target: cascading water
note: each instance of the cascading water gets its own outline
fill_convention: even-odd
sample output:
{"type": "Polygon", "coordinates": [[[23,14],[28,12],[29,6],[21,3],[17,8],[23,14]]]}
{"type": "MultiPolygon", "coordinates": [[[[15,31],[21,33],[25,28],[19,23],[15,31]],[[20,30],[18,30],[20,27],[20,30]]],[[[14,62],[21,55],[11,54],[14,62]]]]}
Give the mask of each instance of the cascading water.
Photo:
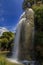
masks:
{"type": "Polygon", "coordinates": [[[26,18],[22,18],[19,23],[17,27],[16,35],[15,42],[12,54],[12,59],[18,60],[19,48],[19,47],[20,35],[21,30],[22,22],[25,21],[26,18]]]}
{"type": "Polygon", "coordinates": [[[27,63],[27,65],[30,63],[31,65],[34,65],[34,62],[32,61],[33,63],[31,64],[31,62],[29,62],[29,58],[28,58],[29,57],[29,49],[33,48],[33,43],[32,43],[34,38],[34,13],[33,10],[31,8],[26,10],[26,12],[25,12],[21,15],[20,20],[17,26],[17,29],[16,29],[16,37],[15,37],[15,43],[14,43],[14,47],[12,52],[12,55],[11,58],[9,59],[9,61],[18,63],[18,60],[21,61],[23,63],[24,62],[27,63]],[[25,38],[23,39],[23,38],[25,38]],[[25,26],[24,25],[25,25],[25,26]],[[24,41],[23,41],[24,40],[24,41]],[[29,46],[30,45],[30,46],[29,46]]]}
{"type": "MultiPolygon", "coordinates": [[[[14,46],[12,53],[12,54],[11,58],[7,59],[12,62],[18,63],[19,57],[18,58],[19,52],[19,47],[20,35],[22,23],[25,22],[26,18],[22,18],[17,25],[16,34],[14,46]]],[[[22,17],[24,15],[23,13],[22,17]]]]}

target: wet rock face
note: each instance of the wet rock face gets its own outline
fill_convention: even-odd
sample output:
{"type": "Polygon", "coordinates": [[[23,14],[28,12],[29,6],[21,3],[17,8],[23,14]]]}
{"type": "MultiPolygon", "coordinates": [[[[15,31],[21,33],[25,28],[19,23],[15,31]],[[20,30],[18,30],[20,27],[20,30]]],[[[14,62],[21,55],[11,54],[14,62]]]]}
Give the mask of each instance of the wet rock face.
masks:
{"type": "Polygon", "coordinates": [[[19,59],[22,60],[31,60],[31,56],[30,52],[33,48],[33,42],[34,38],[33,40],[34,33],[33,35],[34,29],[34,13],[32,9],[27,9],[25,13],[26,18],[25,22],[22,22],[21,26],[22,24],[21,28],[20,39],[19,48],[20,46],[19,51],[19,59]]]}

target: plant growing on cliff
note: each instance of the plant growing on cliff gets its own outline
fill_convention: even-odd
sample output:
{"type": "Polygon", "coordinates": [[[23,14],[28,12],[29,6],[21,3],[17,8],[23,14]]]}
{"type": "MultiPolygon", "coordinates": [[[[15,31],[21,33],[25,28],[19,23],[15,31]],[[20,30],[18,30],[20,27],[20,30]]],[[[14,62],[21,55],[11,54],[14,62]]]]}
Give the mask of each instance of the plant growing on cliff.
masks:
{"type": "Polygon", "coordinates": [[[43,4],[39,5],[35,5],[32,7],[35,13],[35,32],[36,30],[35,35],[34,43],[35,45],[35,50],[37,55],[35,55],[36,57],[36,59],[41,60],[43,59],[43,4]]]}

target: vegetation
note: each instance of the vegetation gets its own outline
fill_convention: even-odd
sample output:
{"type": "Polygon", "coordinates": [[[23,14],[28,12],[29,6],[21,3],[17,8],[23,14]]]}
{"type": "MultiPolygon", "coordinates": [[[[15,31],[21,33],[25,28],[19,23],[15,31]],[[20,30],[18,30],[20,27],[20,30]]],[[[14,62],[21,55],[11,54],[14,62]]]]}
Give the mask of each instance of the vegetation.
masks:
{"type": "Polygon", "coordinates": [[[14,42],[14,33],[10,32],[5,32],[1,35],[3,36],[0,36],[0,49],[4,51],[5,50],[11,50],[12,47],[14,42]]]}
{"type": "Polygon", "coordinates": [[[31,6],[34,2],[34,0],[24,0],[23,5],[23,9],[24,11],[27,7],[27,3],[30,2],[31,4],[31,6]]]}
{"type": "Polygon", "coordinates": [[[9,62],[6,57],[7,53],[9,53],[9,52],[12,48],[14,42],[15,34],[11,32],[5,32],[1,35],[3,36],[0,36],[0,51],[1,49],[0,54],[0,65],[20,65],[16,63],[9,62]]]}
{"type": "Polygon", "coordinates": [[[9,62],[6,58],[5,55],[1,54],[0,55],[0,65],[20,65],[18,64],[9,62]]]}
{"type": "Polygon", "coordinates": [[[35,40],[34,38],[35,44],[34,42],[35,46],[35,50],[36,56],[35,54],[36,58],[36,59],[41,60],[43,59],[43,4],[39,4],[37,5],[33,5],[33,7],[32,7],[35,13],[35,32],[36,30],[35,35],[35,40]]]}
{"type": "MultiPolygon", "coordinates": [[[[32,6],[32,8],[34,10],[35,14],[35,35],[34,42],[35,48],[34,46],[35,54],[35,58],[38,60],[43,60],[43,4],[38,4],[40,3],[37,4],[32,6]]],[[[3,50],[7,50],[5,49],[10,50],[11,50],[11,49],[13,45],[14,37],[15,37],[14,33],[10,32],[4,32],[0,38],[0,49],[3,50]]],[[[8,64],[13,65],[17,65],[15,64],[10,63],[6,60],[5,56],[1,55],[0,56],[0,65],[10,65],[8,64]]],[[[27,6],[26,6],[29,1],[31,4],[32,5],[34,3],[33,0],[24,0],[23,7],[24,10],[27,6]]],[[[40,1],[38,0],[35,2],[40,1]]],[[[43,64],[42,63],[42,65],[43,65],[43,64]]]]}
{"type": "Polygon", "coordinates": [[[34,46],[34,50],[35,50],[35,57],[37,60],[42,60],[43,59],[43,4],[42,3],[43,3],[43,0],[34,0],[35,2],[33,2],[33,0],[31,0],[29,1],[29,0],[24,0],[24,3],[23,3],[23,8],[25,10],[27,7],[27,3],[30,2],[32,6],[32,8],[34,11],[35,12],[35,38],[34,38],[34,44],[35,46],[34,46]],[[42,2],[41,2],[42,1],[42,2]],[[36,2],[36,3],[35,3],[36,2]],[[34,3],[35,3],[35,4],[34,3]]]}
{"type": "Polygon", "coordinates": [[[38,6],[36,5],[37,6],[33,6],[33,10],[35,11],[35,25],[36,29],[40,30],[41,32],[43,29],[43,5],[38,6]]]}
{"type": "Polygon", "coordinates": [[[24,0],[23,5],[23,9],[24,11],[27,7],[27,3],[30,2],[31,6],[38,3],[43,3],[43,0],[24,0]]]}

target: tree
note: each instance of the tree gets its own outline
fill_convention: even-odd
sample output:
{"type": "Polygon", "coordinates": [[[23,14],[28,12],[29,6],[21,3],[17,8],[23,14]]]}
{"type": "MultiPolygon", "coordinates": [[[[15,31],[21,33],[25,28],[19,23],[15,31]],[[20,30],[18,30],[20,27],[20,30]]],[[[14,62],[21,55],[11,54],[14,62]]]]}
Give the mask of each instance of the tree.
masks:
{"type": "Polygon", "coordinates": [[[13,44],[14,38],[14,33],[10,32],[3,32],[2,36],[0,37],[0,41],[1,49],[3,46],[3,49],[9,49],[10,47],[10,50],[13,44]]]}
{"type": "Polygon", "coordinates": [[[2,38],[0,42],[1,44],[1,48],[5,49],[6,48],[8,47],[8,39],[7,38],[3,38],[3,40],[2,38]]]}
{"type": "Polygon", "coordinates": [[[37,5],[35,5],[34,4],[33,9],[35,13],[35,33],[34,44],[35,52],[35,56],[36,60],[40,61],[40,65],[43,61],[42,62],[43,58],[43,4],[39,5],[41,6],[37,5]]]}
{"type": "Polygon", "coordinates": [[[30,2],[31,6],[34,4],[38,4],[36,3],[40,1],[41,2],[42,1],[43,3],[43,0],[24,0],[23,5],[23,9],[24,11],[27,7],[27,3],[30,2]]]}

